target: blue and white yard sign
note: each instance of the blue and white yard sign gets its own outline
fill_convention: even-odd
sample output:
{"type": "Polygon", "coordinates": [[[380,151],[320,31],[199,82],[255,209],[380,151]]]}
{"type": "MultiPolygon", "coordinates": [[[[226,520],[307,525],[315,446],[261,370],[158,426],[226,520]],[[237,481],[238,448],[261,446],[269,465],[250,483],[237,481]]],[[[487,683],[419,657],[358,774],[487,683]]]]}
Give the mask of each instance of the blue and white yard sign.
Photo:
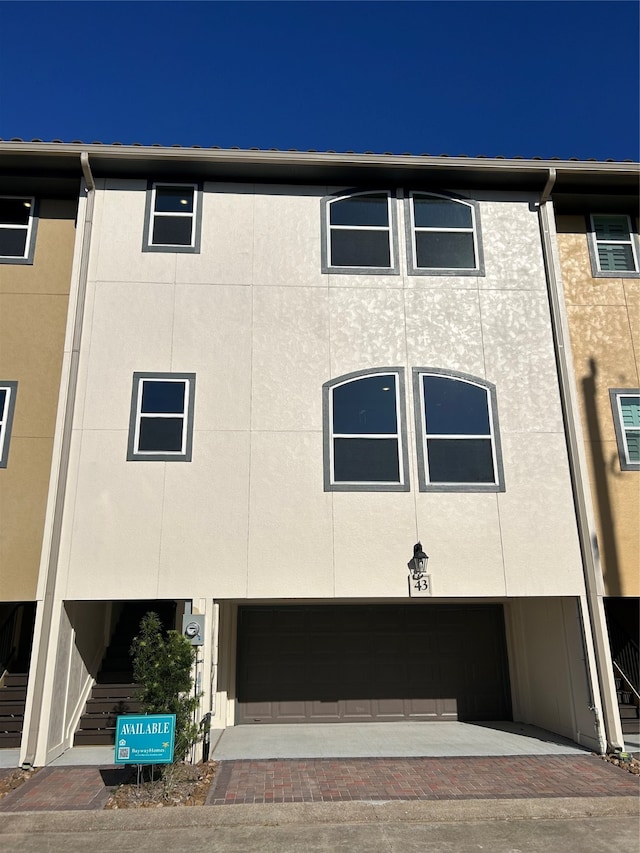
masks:
{"type": "Polygon", "coordinates": [[[118,716],[116,723],[115,758],[115,764],[158,764],[169,763],[173,762],[175,735],[175,729],[176,717],[174,713],[165,715],[132,715],[118,716]]]}

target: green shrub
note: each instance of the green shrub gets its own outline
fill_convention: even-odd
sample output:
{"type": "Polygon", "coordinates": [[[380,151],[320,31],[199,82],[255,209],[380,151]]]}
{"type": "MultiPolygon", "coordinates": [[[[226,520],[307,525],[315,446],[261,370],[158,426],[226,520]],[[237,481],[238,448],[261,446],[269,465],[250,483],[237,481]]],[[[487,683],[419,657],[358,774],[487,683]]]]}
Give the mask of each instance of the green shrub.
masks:
{"type": "Polygon", "coordinates": [[[130,652],[132,657],[134,679],[143,687],[140,698],[144,714],[176,714],[174,763],[183,760],[198,737],[198,728],[192,719],[198,704],[198,697],[193,694],[192,666],[195,658],[196,651],[187,638],[177,631],[172,630],[165,633],[158,615],[150,611],[141,620],[139,634],[134,638],[130,652]]]}

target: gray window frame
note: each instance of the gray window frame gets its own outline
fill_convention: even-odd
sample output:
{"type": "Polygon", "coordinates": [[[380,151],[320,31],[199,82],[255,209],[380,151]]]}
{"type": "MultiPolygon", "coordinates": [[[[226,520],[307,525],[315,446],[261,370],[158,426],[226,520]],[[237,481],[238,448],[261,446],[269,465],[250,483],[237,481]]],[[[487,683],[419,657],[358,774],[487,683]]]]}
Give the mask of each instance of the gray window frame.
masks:
{"type": "Polygon", "coordinates": [[[321,199],[321,242],[322,274],[331,274],[360,275],[368,274],[373,275],[399,275],[399,261],[396,206],[394,202],[396,198],[396,192],[388,189],[373,189],[349,188],[321,199]],[[387,267],[346,267],[330,265],[331,232],[330,217],[330,210],[331,204],[351,197],[383,193],[387,196],[389,217],[389,244],[391,265],[387,267]]]}
{"type": "MultiPolygon", "coordinates": [[[[418,190],[411,190],[404,199],[405,236],[406,240],[408,275],[417,276],[427,275],[464,276],[474,276],[481,277],[485,275],[484,257],[483,253],[480,214],[480,207],[477,201],[463,196],[446,192],[434,192],[418,190]],[[464,205],[471,208],[473,225],[472,230],[476,266],[472,268],[453,268],[449,267],[435,268],[418,267],[415,240],[416,228],[414,222],[414,209],[413,200],[415,196],[439,198],[464,205]]],[[[437,229],[432,230],[445,232],[464,229],[437,229]]]]}
{"type": "Polygon", "coordinates": [[[323,457],[324,491],[365,492],[409,492],[410,486],[408,456],[408,440],[407,436],[404,367],[378,367],[351,372],[331,379],[323,384],[323,457]],[[333,389],[359,379],[386,374],[395,376],[396,382],[396,408],[397,438],[400,444],[398,451],[398,458],[401,481],[397,483],[367,482],[333,482],[333,447],[332,396],[333,389]]]}
{"type": "Polygon", "coordinates": [[[505,491],[504,473],[498,416],[496,386],[492,383],[482,378],[458,371],[429,367],[413,367],[413,378],[414,408],[418,465],[419,491],[424,492],[493,493],[505,491]],[[422,380],[423,375],[442,376],[455,381],[463,381],[483,388],[487,395],[494,466],[494,483],[431,483],[427,475],[428,470],[426,444],[427,436],[423,401],[422,380]]]}
{"type": "Polygon", "coordinates": [[[640,462],[633,462],[628,457],[628,450],[625,429],[622,419],[619,403],[619,397],[624,396],[640,396],[640,388],[614,388],[609,390],[610,400],[611,404],[620,465],[622,471],[640,471],[640,462]]]}
{"type": "Polygon", "coordinates": [[[134,372],[133,376],[127,454],[127,461],[137,461],[188,462],[192,461],[193,432],[196,373],[154,372],[134,372]],[[157,452],[141,451],[136,449],[136,438],[139,434],[138,424],[142,414],[139,410],[142,397],[140,388],[143,382],[148,380],[165,380],[189,383],[189,392],[186,398],[186,406],[183,414],[185,435],[184,452],[157,452]]]}
{"type": "Polygon", "coordinates": [[[199,254],[201,249],[201,233],[203,198],[203,186],[201,182],[183,181],[148,181],[146,194],[144,226],[142,252],[183,253],[199,254]],[[193,245],[163,244],[155,244],[151,242],[154,220],[156,213],[153,209],[155,196],[154,194],[157,187],[188,187],[193,188],[194,208],[192,215],[193,229],[193,245]]]}
{"type": "Polygon", "coordinates": [[[592,278],[605,278],[609,279],[624,278],[640,278],[640,243],[635,222],[628,214],[612,213],[595,213],[587,216],[587,241],[592,273],[592,278]],[[595,216],[625,217],[629,227],[630,242],[636,270],[618,271],[601,271],[598,250],[598,243],[608,241],[597,241],[594,220],[595,216]]]}
{"type": "MultiPolygon", "coordinates": [[[[21,256],[12,256],[8,255],[0,256],[0,264],[25,265],[33,265],[34,261],[35,247],[38,223],[39,219],[38,201],[35,197],[27,195],[2,194],[1,198],[8,199],[19,199],[30,203],[30,207],[29,222],[26,229],[27,235],[25,246],[25,253],[21,256]]],[[[22,231],[22,226],[11,226],[7,223],[0,223],[0,228],[4,225],[11,227],[19,227],[22,231]]]]}
{"type": "Polygon", "coordinates": [[[7,468],[11,435],[17,394],[18,382],[14,380],[0,380],[0,389],[8,391],[8,397],[5,398],[4,410],[0,412],[0,468],[7,468]]]}

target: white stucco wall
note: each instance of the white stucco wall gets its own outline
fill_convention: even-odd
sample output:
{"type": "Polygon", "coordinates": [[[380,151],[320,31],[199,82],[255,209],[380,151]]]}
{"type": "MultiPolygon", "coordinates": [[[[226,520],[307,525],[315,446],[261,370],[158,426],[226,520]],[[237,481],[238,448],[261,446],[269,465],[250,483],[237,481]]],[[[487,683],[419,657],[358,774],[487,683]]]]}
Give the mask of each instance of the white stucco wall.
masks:
{"type": "Polygon", "coordinates": [[[401,276],[321,274],[320,200],[328,189],[204,184],[201,254],[142,253],[146,182],[109,181],[98,188],[78,392],[60,559],[61,595],[66,599],[154,598],[406,598],[406,564],[419,537],[429,555],[435,595],[444,597],[580,595],[582,577],[558,394],[537,215],[529,197],[483,194],[480,205],[486,276],[406,276],[402,206],[398,201],[401,276]],[[448,368],[485,378],[496,385],[506,488],[499,494],[419,493],[411,377],[413,366],[448,368]],[[322,383],[344,373],[386,365],[405,368],[411,491],[404,493],[323,492],[322,383]],[[196,372],[193,462],[126,462],[133,371],[196,372]]]}

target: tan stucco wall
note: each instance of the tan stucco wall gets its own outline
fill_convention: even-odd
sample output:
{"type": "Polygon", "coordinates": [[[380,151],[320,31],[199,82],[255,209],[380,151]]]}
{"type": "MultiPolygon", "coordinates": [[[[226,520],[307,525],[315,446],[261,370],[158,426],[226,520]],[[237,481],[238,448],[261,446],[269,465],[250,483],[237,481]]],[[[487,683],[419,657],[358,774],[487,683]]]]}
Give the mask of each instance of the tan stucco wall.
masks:
{"type": "Polygon", "coordinates": [[[592,278],[588,248],[586,222],[583,216],[559,216],[557,220],[558,246],[567,304],[567,309],[580,406],[606,591],[611,596],[638,596],[640,592],[640,472],[621,471],[609,395],[609,388],[640,388],[640,279],[592,278]]]}
{"type": "Polygon", "coordinates": [[[18,387],[7,469],[0,469],[0,601],[29,600],[35,597],[43,531],[66,321],[70,278],[75,235],[75,201],[41,199],[39,206],[39,219],[33,265],[0,264],[0,380],[16,380],[18,387]]]}

